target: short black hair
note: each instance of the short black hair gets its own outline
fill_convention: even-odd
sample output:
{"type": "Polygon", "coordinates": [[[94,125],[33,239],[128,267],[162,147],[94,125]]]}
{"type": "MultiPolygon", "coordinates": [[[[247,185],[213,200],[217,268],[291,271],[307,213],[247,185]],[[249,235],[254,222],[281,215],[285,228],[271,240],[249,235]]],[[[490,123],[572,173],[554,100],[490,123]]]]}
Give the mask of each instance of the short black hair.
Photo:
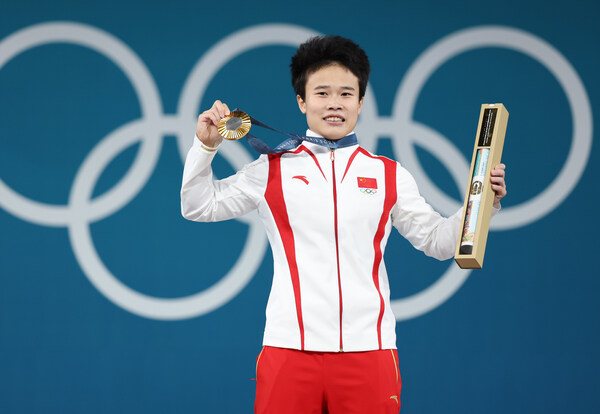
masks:
{"type": "Polygon", "coordinates": [[[363,49],[351,40],[340,36],[330,35],[325,36],[316,36],[309,39],[300,45],[292,59],[290,64],[292,80],[292,84],[296,93],[304,100],[305,98],[305,87],[308,76],[323,67],[333,64],[338,64],[348,69],[358,78],[359,84],[359,101],[364,96],[366,89],[370,72],[370,64],[367,56],[363,49]]]}

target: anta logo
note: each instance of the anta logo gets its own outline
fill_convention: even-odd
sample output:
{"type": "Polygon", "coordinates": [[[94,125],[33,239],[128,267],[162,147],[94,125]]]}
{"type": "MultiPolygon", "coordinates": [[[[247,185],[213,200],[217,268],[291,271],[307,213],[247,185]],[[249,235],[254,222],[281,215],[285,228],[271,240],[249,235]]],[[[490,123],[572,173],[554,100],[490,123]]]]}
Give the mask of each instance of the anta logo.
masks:
{"type": "Polygon", "coordinates": [[[302,176],[298,175],[296,176],[294,176],[293,179],[297,179],[302,181],[306,184],[308,185],[309,183],[309,181],[306,176],[302,176]]]}
{"type": "Polygon", "coordinates": [[[377,182],[376,178],[361,177],[357,177],[357,181],[359,190],[363,193],[365,194],[372,195],[376,193],[377,191],[377,182]]]}

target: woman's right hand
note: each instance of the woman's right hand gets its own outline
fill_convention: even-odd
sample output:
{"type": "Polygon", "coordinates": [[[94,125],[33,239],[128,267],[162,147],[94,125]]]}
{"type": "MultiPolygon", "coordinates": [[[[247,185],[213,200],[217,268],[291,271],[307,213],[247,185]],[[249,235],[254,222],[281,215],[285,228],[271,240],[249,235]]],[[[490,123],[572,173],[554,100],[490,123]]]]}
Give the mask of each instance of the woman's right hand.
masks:
{"type": "Polygon", "coordinates": [[[218,124],[221,119],[230,114],[230,111],[227,105],[218,100],[216,100],[211,108],[205,111],[199,115],[197,125],[196,136],[205,146],[213,148],[219,145],[223,139],[218,132],[218,124]]]}

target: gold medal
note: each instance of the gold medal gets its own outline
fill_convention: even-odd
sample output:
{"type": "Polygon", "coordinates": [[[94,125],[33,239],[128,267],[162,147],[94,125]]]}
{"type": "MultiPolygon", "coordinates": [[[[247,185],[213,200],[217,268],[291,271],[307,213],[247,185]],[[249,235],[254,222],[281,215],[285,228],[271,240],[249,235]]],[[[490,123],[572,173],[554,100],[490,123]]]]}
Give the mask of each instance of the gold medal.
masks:
{"type": "Polygon", "coordinates": [[[232,112],[227,116],[221,119],[218,124],[218,133],[224,138],[228,140],[237,140],[245,136],[249,131],[251,127],[251,121],[249,116],[245,112],[238,110],[232,112]]]}

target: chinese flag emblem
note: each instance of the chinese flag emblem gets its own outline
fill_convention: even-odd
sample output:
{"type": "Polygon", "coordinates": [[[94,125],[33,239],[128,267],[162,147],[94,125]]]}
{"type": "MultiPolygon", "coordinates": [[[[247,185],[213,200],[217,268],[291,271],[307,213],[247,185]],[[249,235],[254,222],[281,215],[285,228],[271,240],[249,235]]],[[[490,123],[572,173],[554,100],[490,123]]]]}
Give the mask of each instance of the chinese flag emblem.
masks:
{"type": "Polygon", "coordinates": [[[359,177],[357,177],[358,185],[359,188],[377,189],[377,182],[375,178],[359,177]]]}

